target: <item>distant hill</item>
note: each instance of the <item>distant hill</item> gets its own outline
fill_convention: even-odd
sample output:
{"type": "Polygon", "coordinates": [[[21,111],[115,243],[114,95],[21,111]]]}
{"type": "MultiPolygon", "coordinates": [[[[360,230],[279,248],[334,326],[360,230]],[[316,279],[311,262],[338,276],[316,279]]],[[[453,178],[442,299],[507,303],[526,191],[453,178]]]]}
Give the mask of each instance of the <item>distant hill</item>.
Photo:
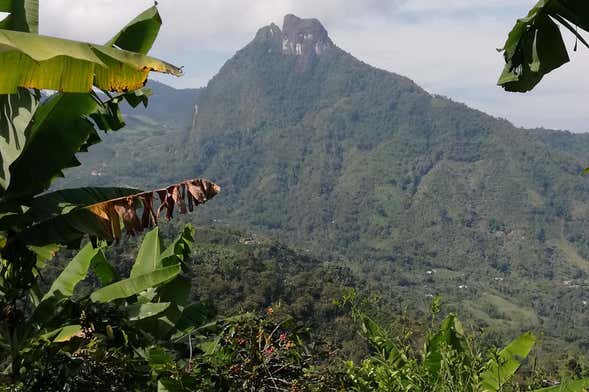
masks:
{"type": "Polygon", "coordinates": [[[492,331],[541,330],[560,343],[589,348],[588,296],[583,288],[589,286],[589,182],[579,175],[589,163],[589,136],[560,132],[518,129],[508,122],[427,92],[407,78],[369,66],[337,47],[319,21],[288,15],[281,29],[275,23],[260,29],[253,40],[226,63],[203,91],[175,90],[155,83],[152,106],[142,119],[97,148],[85,160],[105,165],[102,178],[88,178],[89,164],[71,172],[72,182],[144,186],[181,177],[205,176],[222,184],[223,194],[196,214],[196,221],[225,223],[269,234],[329,261],[352,260],[367,281],[375,281],[385,297],[401,291],[416,304],[425,305],[434,294],[442,293],[456,310],[467,314],[472,323],[492,331]],[[195,103],[199,105],[195,124],[191,124],[195,103]]]}
{"type": "Polygon", "coordinates": [[[149,81],[146,87],[152,91],[147,109],[142,104],[134,109],[125,104],[121,108],[127,125],[122,132],[111,132],[103,137],[103,143],[93,147],[89,153],[80,154],[82,166],[67,171],[66,178],[57,180],[55,188],[86,185],[109,186],[115,183],[124,186],[153,188],[180,180],[186,171],[186,157],[183,146],[189,137],[193,122],[198,100],[202,89],[176,89],[156,81],[149,81]]]}
{"type": "Polygon", "coordinates": [[[141,105],[134,109],[124,106],[123,111],[127,119],[132,121],[137,120],[141,121],[141,117],[147,117],[151,120],[161,124],[174,125],[178,127],[187,128],[191,127],[198,100],[202,89],[175,89],[169,86],[159,82],[151,80],[146,86],[152,91],[149,106],[145,108],[141,105]]]}

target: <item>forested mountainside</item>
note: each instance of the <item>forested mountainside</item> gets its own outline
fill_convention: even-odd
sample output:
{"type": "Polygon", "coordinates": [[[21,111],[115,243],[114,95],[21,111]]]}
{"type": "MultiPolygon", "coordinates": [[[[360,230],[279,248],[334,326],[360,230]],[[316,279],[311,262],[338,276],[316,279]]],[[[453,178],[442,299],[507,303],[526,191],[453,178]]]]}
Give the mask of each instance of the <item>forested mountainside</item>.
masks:
{"type": "Polygon", "coordinates": [[[186,128],[191,126],[193,122],[198,100],[202,89],[194,89],[190,88],[182,89],[175,89],[162,83],[155,81],[149,81],[147,87],[151,90],[152,94],[149,98],[149,104],[147,108],[141,105],[133,109],[126,107],[123,111],[126,118],[135,119],[139,119],[146,117],[153,121],[170,126],[173,125],[179,128],[186,128]]]}
{"type": "Polygon", "coordinates": [[[204,90],[178,92],[158,84],[154,85],[154,109],[132,119],[128,132],[115,134],[82,158],[84,166],[70,172],[67,184],[88,184],[86,177],[91,172],[91,184],[147,186],[195,175],[212,178],[223,187],[223,194],[200,212],[197,221],[221,223],[271,235],[331,262],[350,260],[368,280],[379,282],[383,298],[402,290],[414,304],[423,304],[435,293],[441,293],[475,325],[498,331],[539,329],[562,344],[573,341],[578,348],[589,347],[587,308],[589,299],[582,288],[589,284],[589,181],[579,175],[589,161],[586,136],[541,130],[527,131],[448,99],[428,93],[407,78],[369,66],[337,47],[317,19],[302,19],[288,15],[282,29],[273,24],[259,30],[254,40],[227,62],[204,90]],[[194,103],[199,107],[194,119],[194,103]]]}

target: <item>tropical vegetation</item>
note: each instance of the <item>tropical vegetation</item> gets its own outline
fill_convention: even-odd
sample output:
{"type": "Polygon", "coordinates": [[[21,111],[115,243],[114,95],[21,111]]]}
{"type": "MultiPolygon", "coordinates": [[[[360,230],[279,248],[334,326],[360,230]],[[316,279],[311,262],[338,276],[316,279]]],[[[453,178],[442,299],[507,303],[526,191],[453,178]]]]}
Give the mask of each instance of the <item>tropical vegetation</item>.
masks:
{"type": "MultiPolygon", "coordinates": [[[[118,130],[124,126],[118,103],[125,100],[134,106],[148,101],[146,91],[140,90],[151,70],[181,75],[180,69],[146,55],[156,38],[161,22],[157,9],[152,7],[133,20],[104,46],[38,36],[38,1],[0,2],[0,11],[11,14],[1,22],[0,62],[4,70],[0,76],[1,107],[2,171],[0,178],[0,231],[2,259],[0,265],[0,347],[4,360],[1,371],[14,384],[22,375],[31,376],[25,359],[36,338],[65,343],[75,336],[90,337],[96,325],[87,319],[85,311],[72,317],[70,299],[77,284],[91,267],[105,286],[90,296],[92,304],[103,304],[130,297],[149,289],[153,290],[164,283],[177,283],[181,267],[179,255],[185,245],[177,243],[160,257],[158,252],[145,256],[128,279],[120,280],[105,260],[102,251],[104,244],[120,240],[123,225],[128,236],[155,225],[160,217],[170,219],[175,208],[183,214],[216,195],[220,188],[208,180],[189,180],[153,191],[143,191],[127,188],[81,188],[46,193],[55,178],[66,168],[79,165],[76,154],[101,141],[98,131],[118,130]],[[77,248],[88,241],[81,252],[54,282],[48,292],[42,293],[39,288],[44,262],[52,258],[61,247],[77,248]],[[60,90],[46,99],[41,98],[40,89],[60,90]],[[109,92],[124,92],[116,95],[109,92]]],[[[130,320],[165,312],[172,304],[158,301],[125,309],[130,320]]],[[[112,329],[106,329],[112,337],[112,329]]]]}
{"type": "MultiPolygon", "coordinates": [[[[455,297],[469,287],[457,271],[469,271],[464,264],[452,264],[466,234],[479,245],[492,239],[493,246],[466,247],[491,267],[475,271],[499,283],[512,276],[511,262],[499,258],[531,257],[522,246],[530,232],[512,225],[523,218],[512,212],[496,213],[505,203],[500,192],[481,214],[474,206],[464,213],[464,202],[483,197],[467,186],[474,176],[482,187],[515,186],[516,180],[485,181],[485,175],[508,169],[517,177],[531,172],[525,200],[538,209],[550,200],[544,221],[534,221],[531,245],[550,242],[555,221],[578,235],[584,230],[570,226],[569,206],[558,204],[546,177],[540,191],[534,160],[497,167],[493,156],[511,157],[518,148],[496,140],[514,130],[509,125],[468,110],[441,97],[432,97],[408,80],[372,69],[336,48],[305,63],[276,56],[272,49],[280,43],[266,29],[219,74],[202,94],[202,115],[192,118],[189,148],[201,160],[169,164],[179,172],[215,174],[234,185],[227,205],[210,213],[239,220],[245,210],[255,211],[251,223],[272,232],[289,231],[288,241],[314,248],[292,249],[272,239],[220,226],[195,227],[181,222],[161,224],[208,201],[220,192],[220,186],[206,179],[190,179],[160,188],[153,170],[127,177],[158,189],[147,191],[129,187],[90,187],[56,190],[54,185],[67,183],[69,169],[80,165],[77,155],[102,141],[98,131],[117,131],[125,125],[120,104],[147,105],[150,92],[143,88],[150,70],[180,75],[180,68],[148,56],[162,22],[155,5],[133,20],[103,46],[38,35],[38,2],[33,0],[0,1],[0,11],[11,14],[0,25],[0,80],[0,159],[0,358],[0,391],[146,391],[242,390],[259,391],[582,391],[589,387],[582,361],[568,361],[568,372],[541,368],[534,358],[537,335],[527,331],[505,346],[506,334],[524,328],[533,317],[486,335],[460,323],[455,303],[444,308],[429,286],[459,284],[455,297]],[[449,172],[465,174],[461,190],[449,208],[427,208],[438,201],[427,189],[443,189],[436,196],[451,200],[456,188],[440,188],[435,177],[447,177],[449,172]],[[405,311],[407,297],[417,292],[415,281],[424,278],[430,312],[405,311]],[[250,89],[264,92],[256,103],[262,107],[259,119],[235,106],[250,89]],[[455,254],[426,245],[441,231],[455,238],[455,254]],[[397,287],[382,278],[400,273],[382,262],[399,261],[404,268],[397,287]],[[261,161],[259,147],[290,147],[261,161]],[[313,149],[324,131],[336,142],[313,149]],[[398,246],[409,238],[422,238],[408,250],[398,246]],[[377,97],[357,93],[378,84],[377,97]],[[338,205],[332,211],[325,201],[334,195],[338,205]],[[419,209],[434,213],[415,220],[419,209]],[[483,162],[477,170],[468,171],[472,162],[483,162]],[[350,131],[349,123],[371,135],[350,131]],[[374,257],[374,262],[358,263],[360,257],[374,257]],[[265,81],[258,78],[259,66],[265,70],[265,81]],[[521,235],[521,243],[505,237],[521,235]],[[57,90],[50,97],[40,90],[57,90]]],[[[519,288],[504,285],[482,294],[489,299],[490,309],[464,308],[479,317],[501,311],[501,306],[528,316],[499,295],[510,296],[519,288]]],[[[522,74],[512,54],[510,87],[535,83],[548,71],[543,55],[522,74]]],[[[540,30],[551,27],[546,15],[561,21],[564,7],[558,2],[543,1],[529,20],[540,30]]],[[[154,124],[147,117],[135,116],[129,137],[154,124]]],[[[559,155],[550,168],[558,178],[571,157],[559,155]]],[[[581,199],[585,193],[575,187],[566,201],[581,199]]],[[[534,151],[551,151],[548,143],[533,142],[534,151]]],[[[527,45],[514,50],[506,44],[506,53],[527,53],[527,45]]],[[[571,273],[563,262],[551,274],[571,273]]],[[[572,253],[570,242],[583,242],[569,238],[559,245],[572,253]]],[[[508,140],[533,140],[522,133],[508,140]]],[[[585,272],[581,255],[577,271],[585,272]]]]}

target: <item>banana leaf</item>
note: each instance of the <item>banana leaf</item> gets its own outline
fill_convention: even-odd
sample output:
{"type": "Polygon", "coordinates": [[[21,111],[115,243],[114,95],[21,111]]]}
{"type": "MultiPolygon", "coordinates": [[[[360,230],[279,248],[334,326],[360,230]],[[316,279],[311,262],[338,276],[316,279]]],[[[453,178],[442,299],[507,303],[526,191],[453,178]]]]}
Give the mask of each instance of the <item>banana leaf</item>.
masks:
{"type": "Polygon", "coordinates": [[[60,329],[58,334],[53,340],[54,343],[62,343],[67,342],[71,340],[76,337],[84,337],[83,329],[81,325],[70,325],[64,327],[60,329]]]}
{"type": "Polygon", "coordinates": [[[24,197],[36,195],[48,189],[54,179],[63,176],[62,169],[81,165],[75,155],[101,140],[94,126],[95,123],[104,131],[121,129],[124,125],[117,105],[125,96],[118,96],[104,102],[95,94],[55,94],[36,110],[32,120],[32,125],[25,131],[26,143],[20,156],[10,167],[11,180],[8,191],[12,197],[24,197]]]}
{"type": "Polygon", "coordinates": [[[157,227],[146,234],[140,248],[137,256],[130,273],[130,277],[136,277],[156,270],[162,267],[160,255],[161,251],[161,243],[159,235],[159,228],[157,227]]]}
{"type": "Polygon", "coordinates": [[[42,246],[49,244],[60,244],[69,245],[77,243],[86,235],[111,242],[121,238],[123,224],[128,235],[133,235],[145,229],[156,225],[160,214],[164,213],[168,220],[172,218],[175,205],[181,213],[189,212],[185,205],[187,199],[192,207],[206,202],[215,196],[220,190],[219,186],[207,180],[195,179],[171,185],[166,188],[139,193],[135,190],[122,188],[85,188],[81,190],[66,190],[44,195],[33,200],[32,205],[25,217],[28,226],[18,233],[18,238],[27,245],[42,246]],[[110,198],[114,193],[119,193],[119,198],[110,198]],[[159,197],[159,206],[156,210],[156,197],[159,197]]]}
{"type": "Polygon", "coordinates": [[[447,349],[451,349],[458,353],[464,352],[466,348],[466,340],[464,333],[463,327],[456,314],[450,314],[441,324],[439,332],[428,339],[427,344],[424,365],[427,372],[434,377],[438,375],[441,369],[443,358],[443,352],[447,349]]]}
{"type": "MultiPolygon", "coordinates": [[[[195,228],[191,225],[186,225],[179,236],[160,256],[162,266],[166,266],[180,263],[185,273],[190,268],[186,263],[191,253],[191,245],[194,240],[195,228]]],[[[186,276],[180,275],[170,282],[158,288],[158,297],[160,301],[168,301],[178,306],[184,306],[188,304],[190,296],[191,286],[191,280],[186,276]]]]}
{"type": "Polygon", "coordinates": [[[508,382],[519,368],[522,360],[526,358],[533,347],[536,339],[532,333],[524,333],[498,353],[498,360],[493,359],[487,363],[486,369],[481,375],[483,392],[494,392],[498,390],[507,382],[508,382]]]}
{"type": "Polygon", "coordinates": [[[510,33],[502,50],[505,62],[505,67],[499,79],[498,84],[508,91],[517,92],[525,92],[534,88],[543,78],[547,74],[570,61],[567,49],[560,31],[559,25],[570,31],[581,43],[588,47],[589,45],[578,31],[577,27],[589,32],[589,2],[582,0],[540,0],[530,11],[526,17],[518,20],[510,33]]]}
{"type": "Polygon", "coordinates": [[[195,230],[192,225],[186,225],[181,233],[176,240],[161,253],[162,264],[165,266],[170,264],[183,263],[190,257],[191,251],[191,244],[194,242],[195,230]]]}
{"type": "Polygon", "coordinates": [[[39,95],[23,88],[19,88],[15,94],[7,95],[0,95],[0,188],[6,189],[10,182],[10,174],[9,167],[22,153],[26,141],[25,132],[32,119],[39,102],[39,95]]]}
{"type": "Polygon", "coordinates": [[[161,27],[162,21],[157,9],[154,5],[139,15],[129,23],[105,45],[143,54],[147,54],[153,45],[161,27]]]}
{"type": "Polygon", "coordinates": [[[91,294],[91,301],[99,303],[107,303],[119,299],[127,298],[138,294],[145,290],[158,286],[171,280],[178,275],[181,271],[180,265],[176,265],[159,269],[149,273],[117,282],[97,290],[91,294]]]}
{"type": "Polygon", "coordinates": [[[104,254],[101,248],[94,249],[91,244],[87,244],[68,264],[59,276],[54,281],[48,292],[43,296],[42,302],[55,295],[58,291],[62,296],[68,297],[72,296],[77,285],[87,277],[90,266],[94,263],[94,259],[99,258],[106,262],[104,254]]]}
{"type": "Polygon", "coordinates": [[[170,305],[170,303],[148,303],[146,304],[136,304],[128,305],[125,309],[130,321],[137,321],[153,317],[158,315],[165,311],[170,305]]]}
{"type": "Polygon", "coordinates": [[[68,325],[57,329],[42,335],[40,337],[47,340],[51,340],[55,343],[62,343],[70,341],[74,337],[83,337],[83,329],[81,325],[68,325]]]}
{"type": "MultiPolygon", "coordinates": [[[[118,105],[124,98],[133,108],[140,103],[147,105],[147,95],[144,89],[111,98],[103,102],[99,96],[93,93],[84,96],[77,94],[56,94],[43,104],[39,110],[35,112],[37,97],[21,87],[18,94],[0,96],[0,111],[7,113],[7,121],[0,121],[0,137],[1,157],[3,170],[0,174],[0,188],[7,189],[10,182],[10,173],[9,166],[22,154],[23,156],[12,170],[17,179],[24,177],[21,181],[10,188],[10,192],[19,196],[26,194],[36,194],[47,189],[54,178],[63,175],[61,170],[80,164],[74,155],[80,151],[87,151],[88,147],[102,140],[94,128],[94,124],[103,131],[118,130],[125,125],[118,105]],[[39,160],[44,161],[42,166],[36,164],[39,160]],[[32,119],[34,125],[27,128],[32,119]],[[36,177],[28,177],[32,173],[36,177]],[[2,138],[6,141],[4,147],[2,138]],[[35,111],[34,118],[30,117],[35,111]]],[[[151,7],[132,21],[107,44],[108,50],[124,49],[137,50],[144,55],[152,46],[161,25],[161,19],[156,8],[151,7]]],[[[6,72],[5,74],[18,73],[16,68],[11,68],[15,72],[6,72]]]]}
{"type": "Polygon", "coordinates": [[[9,69],[13,71],[0,73],[0,94],[11,94],[16,92],[19,87],[54,90],[65,92],[91,92],[93,87],[108,91],[125,92],[139,89],[143,87],[150,72],[154,71],[179,76],[183,75],[181,69],[163,61],[138,53],[114,48],[110,46],[98,45],[15,31],[0,30],[0,69],[9,69]]]}
{"type": "Polygon", "coordinates": [[[108,230],[101,218],[93,212],[93,206],[100,205],[111,200],[136,194],[139,190],[123,188],[82,188],[57,191],[37,197],[31,203],[25,214],[21,215],[21,220],[25,227],[19,227],[22,231],[18,234],[22,241],[30,245],[41,246],[49,244],[58,244],[69,245],[78,241],[86,234],[107,240],[112,240],[112,230],[108,230]]]}

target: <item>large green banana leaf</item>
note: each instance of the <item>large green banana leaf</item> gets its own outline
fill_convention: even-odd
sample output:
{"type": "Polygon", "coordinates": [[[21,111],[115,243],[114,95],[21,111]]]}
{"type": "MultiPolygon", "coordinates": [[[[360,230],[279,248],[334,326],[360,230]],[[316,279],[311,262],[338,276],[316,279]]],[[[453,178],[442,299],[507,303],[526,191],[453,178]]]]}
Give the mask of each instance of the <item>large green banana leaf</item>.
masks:
{"type": "Polygon", "coordinates": [[[101,259],[101,263],[107,261],[101,248],[93,248],[92,244],[87,244],[68,264],[59,276],[54,281],[48,292],[43,296],[42,302],[59,292],[63,296],[68,297],[72,296],[77,285],[87,277],[90,266],[96,263],[95,259],[101,259]]]}
{"type": "Polygon", "coordinates": [[[39,101],[39,95],[23,88],[19,88],[17,93],[9,95],[0,95],[0,189],[6,189],[10,182],[10,175],[9,166],[19,157],[23,150],[26,141],[25,132],[31,121],[39,101]]]}
{"type": "Polygon", "coordinates": [[[107,91],[129,91],[138,89],[144,86],[149,72],[154,71],[178,76],[182,75],[181,69],[163,61],[137,53],[118,49],[108,46],[85,43],[21,32],[5,30],[0,30],[0,69],[7,69],[13,72],[0,72],[0,94],[10,94],[16,92],[18,87],[55,90],[65,92],[90,92],[94,86],[107,91]]]}
{"type": "Polygon", "coordinates": [[[117,270],[110,264],[106,258],[95,258],[92,263],[92,269],[95,275],[102,286],[106,286],[119,280],[119,276],[117,270]]]}
{"type": "Polygon", "coordinates": [[[139,15],[122,29],[119,33],[112,38],[106,45],[142,54],[147,54],[155,41],[159,32],[162,22],[161,18],[156,7],[154,5],[139,15]]]}
{"type": "MultiPolygon", "coordinates": [[[[186,310],[184,306],[189,302],[191,281],[188,277],[179,274],[172,280],[152,291],[148,291],[140,297],[139,301],[157,301],[161,303],[170,303],[169,307],[156,318],[152,318],[141,323],[142,328],[159,339],[166,339],[178,331],[178,323],[186,310]]],[[[135,273],[142,272],[147,272],[155,268],[166,267],[172,265],[180,265],[184,270],[186,267],[185,262],[191,251],[190,245],[193,241],[194,229],[191,225],[187,225],[179,236],[164,252],[160,252],[161,248],[156,236],[157,229],[146,235],[134,267],[135,273]]]]}
{"type": "Polygon", "coordinates": [[[160,255],[161,251],[161,243],[159,235],[159,228],[157,227],[146,234],[140,248],[137,256],[130,273],[130,277],[136,277],[156,270],[162,267],[161,259],[160,255]]]}
{"type": "Polygon", "coordinates": [[[435,377],[439,374],[442,365],[443,357],[443,352],[448,349],[452,349],[458,353],[463,352],[466,348],[466,339],[464,333],[463,327],[456,314],[451,314],[442,322],[438,333],[430,337],[427,342],[427,347],[424,362],[425,370],[431,375],[435,377]]]}
{"type": "Polygon", "coordinates": [[[186,225],[181,233],[175,241],[171,244],[161,253],[162,265],[165,266],[178,263],[178,262],[183,263],[190,257],[191,251],[191,244],[194,242],[195,230],[192,225],[186,225]]]}
{"type": "MultiPolygon", "coordinates": [[[[162,266],[167,266],[180,263],[184,271],[189,268],[186,263],[191,253],[191,245],[194,240],[195,230],[192,225],[186,225],[177,239],[165,250],[161,253],[160,257],[162,266]]],[[[159,287],[157,291],[159,300],[162,301],[168,301],[177,306],[184,306],[188,304],[190,298],[191,280],[186,276],[180,275],[168,283],[159,287]]]]}
{"type": "Polygon", "coordinates": [[[508,91],[519,92],[525,92],[534,88],[542,79],[545,75],[568,62],[570,59],[557,22],[575,35],[578,40],[587,46],[589,46],[582,36],[577,32],[577,27],[589,32],[589,3],[585,0],[540,0],[530,11],[526,17],[518,20],[511,31],[503,48],[503,52],[506,65],[500,77],[498,84],[508,91]]]}
{"type": "Polygon", "coordinates": [[[71,340],[76,337],[83,337],[83,327],[80,325],[68,325],[43,335],[44,339],[51,339],[55,343],[62,343],[67,342],[71,340]]]}
{"type": "MultiPolygon", "coordinates": [[[[62,175],[61,170],[79,164],[75,156],[77,152],[86,150],[90,145],[100,142],[100,138],[94,127],[94,123],[102,130],[116,130],[125,126],[118,105],[124,98],[134,107],[141,102],[147,104],[146,95],[142,90],[114,98],[104,102],[94,93],[84,97],[80,95],[58,94],[49,99],[35,114],[32,127],[27,128],[36,105],[29,104],[28,100],[34,96],[25,89],[20,89],[18,95],[10,95],[0,96],[0,112],[16,113],[5,122],[0,120],[0,148],[4,137],[8,148],[2,148],[1,162],[5,169],[0,174],[0,188],[7,189],[10,182],[10,172],[7,168],[22,154],[21,162],[13,170],[19,179],[24,176],[20,184],[13,185],[9,192],[19,195],[23,193],[35,194],[46,189],[54,177],[62,175]],[[41,160],[45,161],[42,166],[36,164],[41,160]],[[40,177],[29,177],[30,172],[40,177]],[[18,138],[13,137],[9,132],[15,133],[18,138]],[[25,140],[27,149],[23,151],[25,140]],[[15,115],[20,116],[12,121],[15,115]]],[[[161,25],[161,19],[156,8],[151,7],[132,21],[111,40],[107,45],[144,54],[151,48],[161,25]]],[[[9,68],[14,72],[5,72],[8,74],[21,72],[16,68],[9,68]]]]}
{"type": "Polygon", "coordinates": [[[149,303],[143,304],[139,303],[128,305],[125,309],[130,321],[137,321],[153,317],[158,315],[165,311],[170,305],[170,303],[167,303],[149,303]]]}
{"type": "Polygon", "coordinates": [[[92,302],[105,303],[110,302],[118,299],[122,299],[130,297],[150,288],[156,287],[171,280],[181,272],[181,265],[175,265],[156,270],[149,273],[117,282],[97,290],[91,296],[92,302]]]}
{"type": "Polygon", "coordinates": [[[49,188],[53,180],[62,174],[63,169],[80,165],[75,155],[101,140],[94,126],[94,122],[103,130],[117,130],[124,126],[117,104],[122,100],[122,95],[104,102],[95,94],[56,94],[38,108],[34,115],[32,124],[26,131],[26,143],[20,156],[10,167],[11,179],[8,191],[12,196],[33,196],[49,188]]]}
{"type": "Polygon", "coordinates": [[[4,20],[0,21],[0,29],[26,32],[33,33],[38,33],[38,29],[39,7],[38,0],[0,0],[0,12],[10,13],[4,20]]]}
{"type": "Polygon", "coordinates": [[[498,353],[498,360],[493,359],[487,363],[486,370],[481,374],[482,384],[482,388],[484,392],[496,392],[512,377],[519,368],[522,360],[526,358],[533,347],[536,340],[533,334],[529,333],[524,333],[498,353]]]}

